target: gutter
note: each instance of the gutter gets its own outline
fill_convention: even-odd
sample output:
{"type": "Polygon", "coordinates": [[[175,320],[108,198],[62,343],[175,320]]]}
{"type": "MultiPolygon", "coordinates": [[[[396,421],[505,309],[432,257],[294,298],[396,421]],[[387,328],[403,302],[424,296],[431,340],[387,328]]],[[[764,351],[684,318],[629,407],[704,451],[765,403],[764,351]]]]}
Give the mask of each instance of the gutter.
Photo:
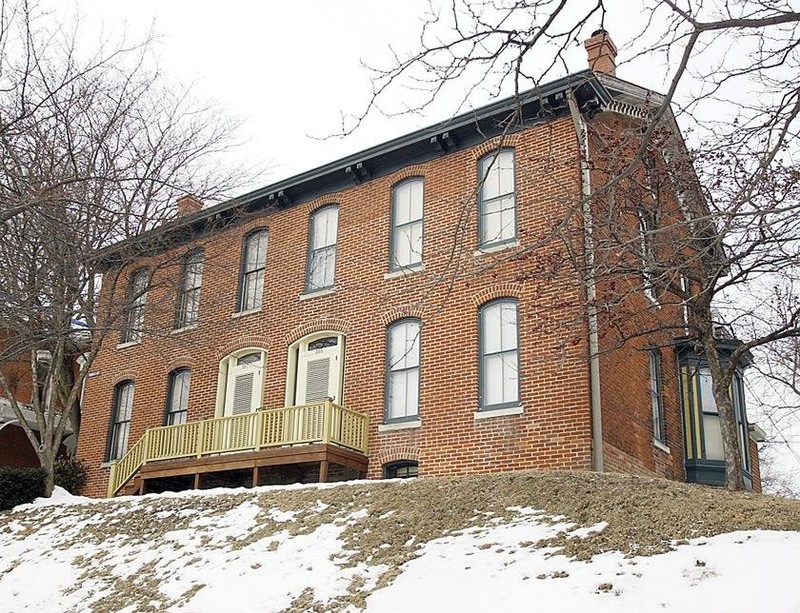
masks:
{"type": "Polygon", "coordinates": [[[580,150],[581,183],[583,200],[584,247],[587,268],[586,289],[588,320],[589,364],[592,449],[592,469],[597,472],[604,472],[601,392],[600,383],[599,343],[597,309],[595,304],[596,294],[595,267],[593,231],[593,222],[589,198],[591,194],[590,170],[588,165],[589,151],[586,127],[580,112],[574,95],[571,90],[567,92],[567,101],[579,144],[580,150]]]}

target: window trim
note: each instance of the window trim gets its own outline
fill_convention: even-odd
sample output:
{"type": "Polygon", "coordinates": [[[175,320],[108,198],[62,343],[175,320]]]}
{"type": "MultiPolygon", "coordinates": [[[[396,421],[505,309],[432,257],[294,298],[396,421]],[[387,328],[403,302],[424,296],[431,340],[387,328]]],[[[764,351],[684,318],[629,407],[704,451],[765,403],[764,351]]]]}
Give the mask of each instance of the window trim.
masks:
{"type": "Polygon", "coordinates": [[[663,396],[663,380],[661,350],[655,346],[648,351],[648,364],[650,372],[650,395],[651,415],[653,423],[652,432],[653,440],[665,446],[667,442],[666,431],[666,423],[664,411],[663,396]]]}
{"type": "Polygon", "coordinates": [[[386,332],[384,380],[384,424],[401,424],[407,422],[420,422],[421,379],[422,353],[422,322],[419,318],[411,317],[406,317],[392,322],[386,327],[386,332]],[[390,403],[391,373],[417,370],[417,410],[415,414],[398,417],[390,417],[390,403]],[[417,348],[417,363],[415,367],[391,370],[391,338],[392,330],[402,325],[411,324],[416,324],[418,337],[417,348]]]}
{"type": "Polygon", "coordinates": [[[181,367],[173,370],[169,373],[168,378],[167,393],[165,407],[163,424],[166,426],[184,424],[188,419],[188,397],[191,392],[191,369],[187,367],[181,367]],[[175,383],[178,377],[186,374],[189,378],[187,385],[186,407],[179,411],[172,410],[172,403],[175,383]],[[185,415],[183,421],[175,422],[170,422],[171,417],[181,413],[185,415]]]}
{"type": "Polygon", "coordinates": [[[308,295],[318,293],[335,288],[339,238],[338,231],[340,206],[334,202],[323,206],[312,211],[309,217],[307,245],[306,268],[306,275],[304,293],[308,295]],[[312,262],[313,256],[316,252],[333,247],[334,258],[333,269],[333,278],[331,284],[322,286],[312,285],[312,262]],[[314,244],[315,226],[315,220],[324,212],[336,210],[336,239],[334,243],[317,249],[314,244]]]}
{"type": "Polygon", "coordinates": [[[236,307],[236,313],[244,313],[261,310],[263,304],[263,296],[266,277],[265,270],[266,272],[267,251],[269,246],[269,239],[268,228],[264,227],[260,227],[252,230],[243,237],[241,251],[237,294],[236,307]],[[245,271],[249,252],[248,247],[250,241],[263,234],[265,242],[263,259],[258,267],[251,271],[245,271]],[[257,304],[252,305],[246,305],[245,301],[246,279],[247,275],[257,274],[261,272],[262,282],[261,294],[256,297],[257,304]]]}
{"type": "Polygon", "coordinates": [[[419,462],[415,460],[399,460],[387,463],[383,467],[383,479],[402,479],[415,478],[419,477],[419,462]],[[413,475],[397,476],[396,474],[392,476],[389,475],[390,471],[395,471],[399,469],[406,469],[409,468],[417,468],[417,474],[413,475]]]}
{"type": "Polygon", "coordinates": [[[424,266],[424,245],[425,229],[424,225],[425,209],[425,182],[423,176],[412,176],[404,179],[394,184],[391,189],[390,216],[389,257],[389,274],[404,271],[412,271],[424,266]],[[397,190],[403,186],[412,183],[421,183],[421,200],[420,205],[421,211],[421,215],[418,219],[400,224],[396,224],[396,196],[397,190]],[[417,223],[422,226],[421,235],[421,240],[422,244],[418,261],[412,262],[405,265],[398,264],[395,249],[397,242],[396,234],[398,229],[410,226],[417,223]]]}
{"type": "Polygon", "coordinates": [[[478,311],[478,384],[479,392],[478,413],[489,412],[500,409],[521,409],[521,376],[519,310],[519,300],[512,297],[501,297],[487,302],[481,305],[478,311]],[[514,304],[516,316],[515,332],[516,336],[517,372],[517,387],[516,400],[490,405],[484,404],[485,393],[484,374],[485,368],[484,364],[485,352],[485,341],[483,331],[483,323],[484,313],[490,308],[505,303],[514,304]]]}
{"type": "Polygon", "coordinates": [[[127,302],[124,325],[120,340],[120,345],[127,346],[141,343],[143,336],[145,309],[150,282],[150,270],[146,267],[142,267],[133,271],[129,278],[126,298],[127,302]],[[138,285],[139,278],[143,280],[141,289],[138,285]]]}
{"type": "Polygon", "coordinates": [[[135,386],[135,382],[131,379],[127,379],[117,383],[113,389],[113,394],[111,415],[107,445],[106,458],[108,462],[116,461],[121,459],[127,454],[130,435],[130,426],[132,421],[135,386]],[[122,421],[118,419],[123,391],[130,386],[130,407],[128,419],[122,421]],[[124,448],[119,456],[115,455],[121,424],[125,424],[125,441],[124,448]]]}
{"type": "Polygon", "coordinates": [[[227,394],[230,381],[230,367],[236,364],[239,358],[254,353],[259,353],[261,357],[260,362],[261,373],[258,394],[259,406],[263,406],[263,398],[266,379],[266,374],[268,355],[266,349],[256,346],[245,346],[229,353],[219,360],[217,388],[215,404],[215,418],[219,418],[225,416],[227,394]]]}
{"type": "Polygon", "coordinates": [[[205,254],[203,248],[197,248],[189,251],[182,257],[182,266],[180,284],[178,292],[176,308],[176,316],[173,330],[180,330],[191,327],[196,326],[199,320],[199,305],[202,286],[202,281],[205,258],[205,254]],[[198,280],[197,285],[187,288],[187,281],[189,277],[189,267],[193,265],[199,265],[199,273],[195,276],[198,280]],[[197,296],[193,315],[193,319],[189,319],[186,306],[188,305],[187,296],[195,291],[197,296]]]}
{"type": "Polygon", "coordinates": [[[477,194],[478,210],[477,229],[478,233],[477,240],[477,250],[483,252],[504,245],[518,241],[518,200],[516,170],[517,170],[515,147],[503,147],[494,150],[478,159],[477,164],[477,194]],[[485,202],[501,199],[512,194],[514,198],[514,227],[512,236],[504,239],[483,241],[484,222],[483,222],[485,202]],[[486,177],[483,176],[483,164],[485,159],[496,158],[506,152],[510,152],[512,156],[512,174],[515,188],[510,192],[484,201],[483,193],[486,177]]]}

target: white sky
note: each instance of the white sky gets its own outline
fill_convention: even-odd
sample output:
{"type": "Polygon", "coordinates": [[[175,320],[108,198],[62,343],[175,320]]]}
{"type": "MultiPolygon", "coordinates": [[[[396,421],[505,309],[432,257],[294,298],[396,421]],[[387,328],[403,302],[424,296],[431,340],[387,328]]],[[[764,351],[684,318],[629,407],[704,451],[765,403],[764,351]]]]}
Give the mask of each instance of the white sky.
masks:
{"type": "MultiPolygon", "coordinates": [[[[414,50],[421,18],[428,8],[428,0],[305,0],[285,2],[154,0],[131,2],[109,2],[105,0],[77,0],[85,30],[114,41],[122,34],[136,41],[153,28],[160,38],[156,47],[162,68],[170,78],[192,83],[198,96],[217,100],[221,107],[243,120],[246,144],[238,154],[246,165],[269,164],[271,171],[254,188],[320,165],[441,120],[457,112],[457,99],[444,99],[425,117],[413,116],[390,118],[376,115],[352,137],[321,139],[340,130],[342,113],[358,114],[368,102],[371,93],[370,74],[360,63],[388,65],[390,45],[399,50],[414,50]]],[[[631,13],[614,13],[623,9],[611,6],[607,26],[620,48],[632,32],[631,13]]],[[[648,85],[660,89],[663,85],[654,71],[622,67],[618,76],[631,80],[649,79],[648,85]]],[[[573,72],[586,68],[585,52],[581,46],[571,54],[569,68],[573,72]]],[[[476,107],[489,102],[486,92],[478,92],[469,102],[476,107]]],[[[66,10],[57,0],[48,0],[62,11],[66,10]]]]}

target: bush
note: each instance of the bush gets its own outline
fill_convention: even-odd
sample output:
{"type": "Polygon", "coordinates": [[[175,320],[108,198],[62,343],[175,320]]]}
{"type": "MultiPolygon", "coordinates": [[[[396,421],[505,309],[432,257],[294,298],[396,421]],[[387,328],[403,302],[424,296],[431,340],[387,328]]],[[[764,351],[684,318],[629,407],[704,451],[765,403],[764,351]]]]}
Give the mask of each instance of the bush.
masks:
{"type": "Polygon", "coordinates": [[[71,494],[75,495],[79,494],[86,482],[87,478],[87,470],[85,464],[80,460],[72,458],[58,458],[54,464],[54,484],[63,488],[71,494]]]}
{"type": "Polygon", "coordinates": [[[46,472],[40,468],[0,468],[0,511],[7,510],[20,504],[31,503],[34,499],[45,495],[45,488],[46,472]]]}

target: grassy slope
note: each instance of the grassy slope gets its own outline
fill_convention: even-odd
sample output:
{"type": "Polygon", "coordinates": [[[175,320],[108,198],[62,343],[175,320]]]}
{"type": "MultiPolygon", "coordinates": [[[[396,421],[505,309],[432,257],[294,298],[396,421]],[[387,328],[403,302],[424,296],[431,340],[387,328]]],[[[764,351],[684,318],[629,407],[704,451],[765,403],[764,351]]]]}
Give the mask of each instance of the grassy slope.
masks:
{"type": "MultiPolygon", "coordinates": [[[[178,530],[198,530],[198,510],[209,534],[199,536],[204,547],[224,547],[231,551],[255,545],[267,551],[278,546],[275,535],[284,530],[294,534],[310,534],[325,523],[342,526],[346,554],[336,559],[340,568],[387,565],[374,587],[353,579],[347,597],[322,606],[309,589],[296,599],[288,610],[336,610],[350,603],[361,606],[371,590],[391,582],[403,563],[413,558],[419,546],[435,538],[515,514],[509,507],[532,507],[553,515],[561,515],[583,527],[606,521],[608,528],[585,539],[563,539],[546,544],[564,546],[564,552],[582,559],[609,549],[642,555],[663,551],[682,539],[747,529],[800,530],[800,502],[625,475],[529,471],[455,478],[349,484],[323,489],[260,489],[201,496],[127,498],[92,504],[32,508],[0,514],[0,541],[35,539],[40,529],[59,529],[58,548],[63,549],[96,545],[97,554],[77,558],[78,583],[91,579],[110,588],[97,605],[85,600],[86,607],[108,610],[134,604],[139,610],[160,609],[188,602],[192,593],[165,602],[156,574],[138,570],[126,578],[115,575],[119,565],[105,547],[112,540],[135,548],[162,542],[164,534],[178,530]],[[243,505],[253,511],[253,520],[231,541],[220,543],[213,538],[215,523],[231,521],[226,513],[243,505]],[[89,524],[74,532],[64,528],[88,520],[89,524]],[[285,512],[296,513],[292,522],[280,519],[285,512]]],[[[13,561],[3,560],[0,550],[0,579],[13,568],[13,561]]],[[[187,563],[198,553],[186,552],[187,563]]],[[[541,544],[528,543],[519,545],[533,547],[541,544]]]]}

